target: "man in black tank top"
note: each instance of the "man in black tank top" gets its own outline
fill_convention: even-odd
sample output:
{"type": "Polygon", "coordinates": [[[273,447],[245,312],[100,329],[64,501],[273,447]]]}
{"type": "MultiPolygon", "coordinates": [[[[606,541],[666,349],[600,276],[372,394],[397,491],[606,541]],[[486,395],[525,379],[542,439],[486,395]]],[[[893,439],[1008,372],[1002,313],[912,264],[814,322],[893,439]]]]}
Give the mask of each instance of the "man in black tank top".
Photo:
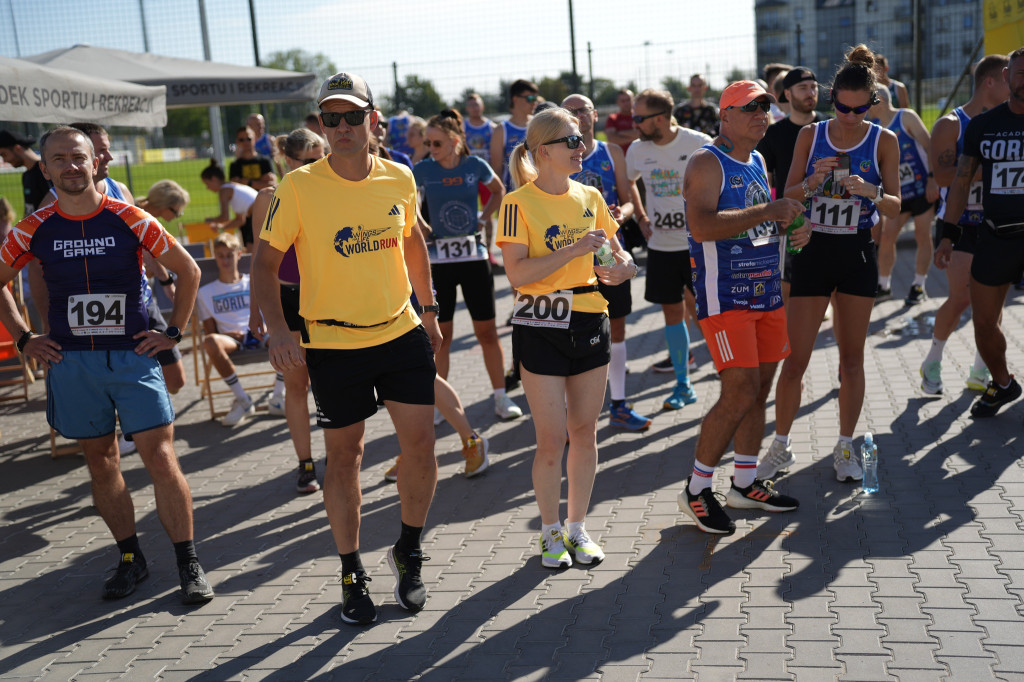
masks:
{"type": "MultiPolygon", "coordinates": [[[[978,418],[994,416],[1002,406],[1020,397],[1023,389],[1008,371],[1006,359],[1006,341],[998,322],[1009,286],[1024,277],[1024,46],[1011,53],[1003,75],[1009,87],[1009,100],[973,118],[967,127],[956,176],[948,194],[946,217],[961,215],[966,203],[970,183],[979,165],[982,169],[984,224],[977,228],[978,240],[972,265],[970,292],[977,347],[993,376],[985,393],[971,408],[972,417],[978,418]]],[[[958,236],[960,227],[945,221],[942,226],[944,238],[958,236]]],[[[945,238],[940,248],[949,250],[949,243],[945,238]]]]}

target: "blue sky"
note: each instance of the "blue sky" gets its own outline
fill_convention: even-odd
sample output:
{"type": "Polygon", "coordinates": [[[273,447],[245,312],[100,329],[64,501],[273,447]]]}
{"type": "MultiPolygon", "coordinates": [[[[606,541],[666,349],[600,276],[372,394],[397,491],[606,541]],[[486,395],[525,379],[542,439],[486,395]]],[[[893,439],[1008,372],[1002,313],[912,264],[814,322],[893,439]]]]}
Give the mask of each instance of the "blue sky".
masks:
{"type": "MultiPolygon", "coordinates": [[[[340,68],[361,73],[374,88],[388,92],[392,79],[392,62],[398,62],[399,77],[414,73],[430,79],[449,100],[467,87],[495,91],[499,78],[542,77],[570,69],[568,0],[518,0],[514,3],[453,0],[443,3],[384,0],[374,3],[345,0],[307,0],[301,3],[255,0],[259,47],[264,58],[272,52],[297,48],[325,54],[340,68]]],[[[577,70],[587,80],[587,41],[593,45],[593,74],[621,82],[633,80],[641,87],[657,84],[666,74],[685,79],[694,71],[708,73],[713,86],[725,85],[725,76],[734,66],[752,72],[755,60],[753,0],[711,3],[688,0],[645,0],[639,3],[574,0],[577,70]]],[[[150,52],[202,60],[203,53],[197,0],[0,0],[0,56],[24,56],[83,43],[144,52],[141,15],[144,11],[150,52]]],[[[212,60],[241,64],[254,64],[248,0],[206,0],[212,60]]]]}

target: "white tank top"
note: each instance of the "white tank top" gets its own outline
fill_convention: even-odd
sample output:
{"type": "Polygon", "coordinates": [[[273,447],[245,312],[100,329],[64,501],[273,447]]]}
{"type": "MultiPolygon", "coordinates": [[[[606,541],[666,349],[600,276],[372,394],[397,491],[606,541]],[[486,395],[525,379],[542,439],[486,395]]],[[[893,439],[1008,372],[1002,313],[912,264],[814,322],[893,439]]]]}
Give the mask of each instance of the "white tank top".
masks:
{"type": "Polygon", "coordinates": [[[254,202],[258,194],[257,190],[247,186],[236,183],[227,182],[222,186],[234,189],[230,203],[230,207],[236,214],[243,215],[247,213],[254,202]]]}

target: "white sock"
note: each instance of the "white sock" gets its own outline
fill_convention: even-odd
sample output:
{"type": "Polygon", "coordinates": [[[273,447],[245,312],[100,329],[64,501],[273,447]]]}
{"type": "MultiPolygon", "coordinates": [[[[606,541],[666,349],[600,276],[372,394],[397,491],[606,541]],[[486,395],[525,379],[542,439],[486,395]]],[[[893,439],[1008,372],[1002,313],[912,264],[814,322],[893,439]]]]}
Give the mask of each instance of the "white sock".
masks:
{"type": "Polygon", "coordinates": [[[924,362],[926,363],[938,361],[941,361],[942,356],[946,340],[941,340],[933,337],[929,351],[925,358],[924,362]]]}
{"type": "Polygon", "coordinates": [[[688,488],[691,495],[695,495],[712,486],[715,467],[709,467],[700,463],[695,461],[688,488]]]}
{"type": "Polygon", "coordinates": [[[891,276],[885,277],[887,276],[879,276],[879,286],[884,289],[891,289],[891,276]]]}
{"type": "Polygon", "coordinates": [[[734,456],[734,470],[733,481],[736,488],[746,488],[753,484],[756,477],[757,459],[757,455],[743,455],[736,453],[734,456]]]}
{"type": "Polygon", "coordinates": [[[493,390],[493,393],[495,402],[499,401],[502,398],[506,395],[506,388],[498,388],[493,390]]]}
{"type": "Polygon", "coordinates": [[[551,536],[553,530],[556,533],[561,533],[562,527],[560,523],[553,524],[542,524],[542,536],[546,538],[551,536]]]}
{"type": "Polygon", "coordinates": [[[579,531],[583,529],[584,525],[584,521],[578,522],[570,522],[567,520],[565,525],[567,534],[570,538],[575,536],[579,531]]]}
{"type": "Polygon", "coordinates": [[[915,274],[915,276],[912,284],[921,286],[923,288],[925,285],[927,276],[927,272],[926,274],[915,274]]]}
{"type": "Polygon", "coordinates": [[[787,447],[790,445],[791,439],[789,435],[781,435],[776,432],[775,440],[781,443],[787,447]]]}
{"type": "Polygon", "coordinates": [[[610,361],[608,373],[608,378],[610,390],[610,397],[612,401],[621,400],[625,400],[626,365],[627,357],[626,342],[612,342],[610,352],[610,361]]]}
{"type": "Polygon", "coordinates": [[[235,396],[240,400],[247,403],[251,403],[251,400],[240,383],[236,373],[224,378],[225,383],[229,386],[235,396]]]}
{"type": "Polygon", "coordinates": [[[988,369],[979,352],[976,351],[976,353],[974,361],[973,370],[976,374],[988,369]]]}
{"type": "Polygon", "coordinates": [[[839,442],[848,445],[852,447],[853,441],[853,437],[849,436],[845,436],[839,435],[839,442]]]}
{"type": "Polygon", "coordinates": [[[285,390],[284,377],[281,372],[276,373],[273,389],[273,399],[278,400],[284,396],[285,390]]]}

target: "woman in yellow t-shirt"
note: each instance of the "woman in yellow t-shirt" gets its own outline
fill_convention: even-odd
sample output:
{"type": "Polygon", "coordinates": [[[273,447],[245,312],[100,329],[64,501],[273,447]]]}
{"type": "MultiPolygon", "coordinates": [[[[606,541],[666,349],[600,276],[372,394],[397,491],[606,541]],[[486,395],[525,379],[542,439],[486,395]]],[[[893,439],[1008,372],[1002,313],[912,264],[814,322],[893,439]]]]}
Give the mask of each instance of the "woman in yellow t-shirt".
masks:
{"type": "Polygon", "coordinates": [[[513,355],[521,367],[522,382],[534,421],[538,444],[533,467],[533,484],[542,519],[541,550],[543,566],[553,569],[572,564],[567,547],[579,563],[588,564],[605,558],[600,546],[589,537],[584,526],[597,467],[596,423],[603,404],[610,350],[607,302],[598,292],[597,280],[614,286],[636,275],[637,267],[614,237],[618,226],[599,191],[570,180],[570,176],[581,171],[585,149],[576,118],[560,107],[537,114],[528,125],[525,142],[514,149],[508,164],[517,189],[505,197],[499,216],[497,243],[501,246],[508,279],[517,292],[513,316],[513,355]],[[565,530],[559,520],[562,457],[567,432],[569,436],[568,473],[568,518],[565,530]],[[595,255],[600,255],[610,266],[595,266],[595,255]]]}

